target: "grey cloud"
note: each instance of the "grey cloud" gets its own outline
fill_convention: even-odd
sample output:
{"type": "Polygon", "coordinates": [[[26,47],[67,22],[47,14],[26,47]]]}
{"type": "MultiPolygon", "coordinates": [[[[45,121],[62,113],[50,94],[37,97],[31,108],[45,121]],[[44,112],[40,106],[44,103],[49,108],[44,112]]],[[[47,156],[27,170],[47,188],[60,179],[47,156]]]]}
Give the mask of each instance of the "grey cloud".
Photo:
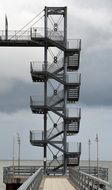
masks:
{"type": "Polygon", "coordinates": [[[42,93],[42,87],[39,86],[38,91],[37,90],[36,86],[31,82],[32,83],[27,82],[14,78],[12,79],[10,80],[13,80],[13,84],[11,88],[9,90],[2,94],[0,94],[0,112],[14,112],[24,109],[30,109],[30,95],[33,95],[40,94],[40,88],[42,93]]]}
{"type": "Polygon", "coordinates": [[[83,60],[81,64],[82,77],[81,96],[81,102],[88,105],[95,105],[93,106],[103,105],[105,106],[112,105],[112,75],[111,52],[111,48],[109,49],[104,48],[104,49],[95,50],[95,51],[89,54],[85,55],[85,59],[84,57],[83,60]]]}
{"type": "Polygon", "coordinates": [[[97,0],[92,1],[88,0],[85,1],[85,4],[83,0],[76,1],[72,0],[72,4],[74,4],[75,6],[76,3],[80,6],[87,8],[91,8],[90,7],[93,9],[94,8],[101,8],[99,9],[103,8],[107,9],[111,9],[112,3],[112,1],[110,0],[106,1],[108,0],[97,1],[97,0]]]}
{"type": "MultiPolygon", "coordinates": [[[[112,39],[112,38],[111,21],[109,21],[107,25],[105,27],[96,25],[95,27],[94,24],[93,24],[84,20],[82,19],[84,18],[78,18],[78,17],[74,15],[74,25],[72,22],[69,22],[69,28],[72,29],[68,31],[68,34],[69,38],[74,39],[74,38],[76,39],[78,38],[82,40],[82,50],[85,51],[90,50],[92,48],[96,48],[98,45],[101,49],[105,47],[102,46],[108,46],[108,44],[112,39]],[[73,32],[74,30],[74,34],[73,32]]],[[[73,15],[71,15],[71,19],[73,16],[73,15]]]]}

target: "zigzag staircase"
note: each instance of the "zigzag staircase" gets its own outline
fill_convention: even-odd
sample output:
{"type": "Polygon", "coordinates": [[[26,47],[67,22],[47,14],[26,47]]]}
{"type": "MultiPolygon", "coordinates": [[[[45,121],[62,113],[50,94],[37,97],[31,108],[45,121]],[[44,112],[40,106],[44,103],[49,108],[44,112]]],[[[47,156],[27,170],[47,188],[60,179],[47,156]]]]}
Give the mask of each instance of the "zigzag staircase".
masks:
{"type": "MultiPolygon", "coordinates": [[[[75,104],[79,99],[81,79],[81,74],[77,73],[78,68],[79,70],[80,56],[81,44],[81,40],[71,40],[67,41],[65,33],[67,31],[61,32],[58,28],[57,23],[54,23],[54,30],[48,30],[46,26],[47,22],[45,20],[45,37],[38,37],[38,34],[32,32],[31,37],[32,41],[36,43],[45,43],[45,58],[44,62],[40,62],[34,61],[30,63],[30,69],[31,75],[33,82],[45,84],[43,85],[46,89],[48,83],[52,81],[53,91],[49,93],[44,89],[44,96],[39,97],[30,97],[30,105],[31,109],[34,114],[44,114],[44,118],[46,118],[46,114],[53,113],[61,118],[62,122],[58,123],[54,122],[51,128],[46,130],[45,128],[41,131],[35,130],[30,132],[30,141],[32,145],[36,146],[40,146],[44,147],[44,158],[46,154],[46,146],[51,152],[53,157],[52,160],[47,162],[45,157],[44,164],[44,168],[47,174],[58,173],[61,169],[63,174],[65,174],[67,167],[71,166],[75,166],[79,165],[80,156],[81,152],[81,143],[72,143],[72,147],[70,150],[70,144],[67,140],[67,136],[71,136],[77,134],[79,130],[81,115],[81,109],[76,107],[72,109],[71,107],[67,106],[67,104],[75,104]],[[47,57],[49,47],[58,49],[63,52],[63,55],[60,59],[54,52],[53,61],[48,61],[48,55],[47,57]],[[55,83],[61,85],[61,89],[54,87],[55,83]],[[53,148],[57,150],[57,153],[53,153],[53,148]]],[[[58,8],[60,9],[46,7],[45,11],[46,19],[47,21],[47,17],[52,15],[56,16],[56,14],[62,15],[66,15],[66,8],[58,8]]],[[[43,121],[46,127],[46,120],[43,121]]],[[[64,25],[64,30],[66,30],[65,27],[64,25]]],[[[38,31],[33,29],[32,29],[34,31],[38,31]]]]}

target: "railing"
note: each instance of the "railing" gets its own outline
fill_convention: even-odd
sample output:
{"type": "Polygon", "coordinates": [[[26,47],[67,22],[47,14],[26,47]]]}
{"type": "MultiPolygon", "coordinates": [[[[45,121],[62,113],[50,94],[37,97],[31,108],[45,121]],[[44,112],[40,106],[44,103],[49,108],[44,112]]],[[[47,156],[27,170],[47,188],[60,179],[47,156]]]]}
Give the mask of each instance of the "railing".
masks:
{"type": "Polygon", "coordinates": [[[39,188],[39,186],[41,182],[43,174],[42,173],[42,168],[39,169],[30,177],[17,189],[20,190],[38,190],[39,188]]]}
{"type": "Polygon", "coordinates": [[[81,118],[81,108],[78,108],[74,107],[76,108],[69,107],[67,108],[66,109],[66,117],[70,118],[68,117],[75,118],[81,118]]]}
{"type": "Polygon", "coordinates": [[[68,39],[67,42],[67,49],[77,49],[81,50],[81,39],[68,39]]]}
{"type": "Polygon", "coordinates": [[[72,182],[77,190],[112,190],[112,185],[108,182],[96,177],[81,171],[77,169],[70,168],[69,173],[69,177],[72,182]]]}
{"type": "MultiPolygon", "coordinates": [[[[72,118],[76,119],[80,119],[81,117],[81,108],[75,108],[67,107],[66,110],[66,117],[69,119],[70,118],[74,119],[72,118]]],[[[31,96],[30,99],[30,105],[33,106],[38,106],[36,107],[41,106],[43,107],[44,105],[44,100],[42,96],[37,96],[39,97],[35,96],[31,96]]],[[[52,108],[51,104],[49,105],[49,101],[48,102],[48,106],[49,106],[51,106],[52,108]]],[[[60,105],[59,107],[61,108],[64,106],[60,105]]],[[[53,109],[56,109],[58,107],[55,108],[53,109]]],[[[49,98],[47,99],[49,100],[49,98]]]]}
{"type": "MultiPolygon", "coordinates": [[[[30,131],[30,141],[43,141],[44,139],[44,131],[36,130],[32,130],[34,131],[30,131]]],[[[56,128],[52,128],[48,130],[47,131],[47,137],[46,135],[48,141],[49,139],[63,131],[63,123],[60,123],[56,128]]],[[[55,140],[62,140],[62,139],[59,135],[56,139],[55,137],[55,140]]]]}
{"type": "MultiPolygon", "coordinates": [[[[51,138],[55,138],[55,140],[62,140],[62,137],[61,136],[57,136],[62,132],[63,132],[64,128],[64,123],[62,122],[58,124],[57,125],[55,124],[53,125],[56,125],[56,126],[47,130],[47,140],[49,140],[51,138]]],[[[32,130],[34,131],[30,131],[30,141],[43,141],[44,139],[44,131],[36,130],[32,130]]],[[[74,133],[78,131],[78,127],[74,122],[70,124],[68,124],[66,125],[67,129],[67,133],[71,132],[70,133],[74,132],[74,133]]],[[[76,144],[74,145],[68,145],[69,152],[70,150],[70,146],[71,146],[71,148],[72,150],[74,146],[77,147],[78,152],[79,150],[79,144],[76,144]]],[[[76,151],[76,148],[75,149],[76,151]]]]}
{"type": "MultiPolygon", "coordinates": [[[[76,72],[67,72],[66,77],[66,81],[64,82],[68,83],[72,83],[79,84],[81,83],[81,74],[76,72]]],[[[45,71],[45,64],[44,66],[43,62],[39,62],[33,61],[35,62],[30,62],[30,68],[31,72],[40,72],[45,71]]],[[[63,60],[59,63],[61,63],[60,66],[58,62],[58,66],[55,62],[55,64],[51,64],[51,66],[48,62],[48,67],[47,71],[51,73],[54,72],[59,69],[63,66],[63,60]]],[[[57,77],[59,76],[57,75],[56,75],[57,77]]]]}
{"type": "MultiPolygon", "coordinates": [[[[57,126],[53,126],[55,127],[49,129],[48,131],[47,129],[47,140],[49,140],[51,138],[55,138],[55,140],[62,140],[62,137],[61,136],[57,136],[62,132],[63,132],[64,128],[64,123],[62,122],[58,124],[56,125],[57,124],[53,124],[57,126]]],[[[30,131],[30,141],[43,141],[44,139],[44,131],[36,130],[32,130],[34,131],[30,131]]],[[[66,125],[67,129],[67,133],[78,132],[78,125],[75,124],[77,123],[72,122],[74,123],[68,124],[66,125]]],[[[79,149],[80,143],[76,143],[74,144],[68,144],[67,149],[69,151],[71,151],[73,148],[73,150],[77,150],[79,153],[79,149]]]]}
{"type": "Polygon", "coordinates": [[[30,36],[33,38],[43,38],[44,36],[44,34],[45,32],[43,27],[34,27],[30,29],[30,36]]]}
{"type": "Polygon", "coordinates": [[[39,169],[39,166],[19,166],[21,167],[15,166],[11,166],[7,167],[4,167],[3,170],[3,182],[6,183],[17,183],[18,179],[20,179],[20,183],[23,183],[25,180],[39,169]]]}
{"type": "Polygon", "coordinates": [[[40,96],[36,97],[38,96],[33,96],[31,97],[30,98],[30,105],[33,106],[44,106],[44,97],[40,96]]]}
{"type": "MultiPolygon", "coordinates": [[[[40,27],[36,27],[38,28],[31,28],[28,30],[9,30],[8,33],[8,39],[6,37],[5,30],[1,30],[0,33],[0,40],[26,40],[30,40],[30,41],[35,39],[36,38],[43,38],[45,37],[44,32],[44,28],[40,27]]],[[[57,42],[62,43],[62,46],[64,46],[63,42],[64,40],[64,36],[63,31],[56,31],[48,29],[47,30],[47,38],[57,42]]],[[[80,51],[81,47],[81,40],[79,39],[71,39],[67,40],[67,49],[79,49],[80,51]]]]}
{"type": "MultiPolygon", "coordinates": [[[[66,118],[69,118],[67,119],[71,118],[75,120],[76,119],[80,119],[81,117],[81,108],[75,108],[77,107],[71,108],[73,107],[67,107],[66,110],[66,118]]],[[[44,104],[44,97],[40,96],[36,97],[38,96],[31,96],[30,99],[30,105],[33,106],[38,106],[36,107],[42,106],[43,108],[44,104]]],[[[60,104],[59,108],[63,108],[62,104],[61,106],[60,104]]],[[[49,105],[49,101],[48,102],[48,106],[49,106],[51,106],[52,108],[51,104],[49,105]]],[[[53,108],[55,109],[58,107],[53,108]]],[[[47,99],[49,100],[49,98],[47,99]]]]}
{"type": "Polygon", "coordinates": [[[81,143],[79,142],[75,143],[77,142],[69,142],[68,141],[67,145],[66,149],[67,147],[67,152],[72,153],[79,153],[80,155],[81,151],[81,143]]]}
{"type": "MultiPolygon", "coordinates": [[[[31,40],[31,38],[30,31],[26,30],[25,32],[25,30],[21,31],[13,30],[9,30],[8,33],[8,40],[31,40]]],[[[0,30],[0,40],[6,40],[5,31],[6,30],[0,30]]]]}
{"type": "MultiPolygon", "coordinates": [[[[45,67],[44,62],[33,61],[31,62],[30,63],[30,71],[33,72],[45,71],[45,67]]],[[[53,62],[52,65],[49,61],[47,64],[47,69],[48,67],[47,71],[51,73],[55,72],[63,67],[63,58],[61,61],[60,59],[58,63],[57,61],[57,64],[53,62]]]]}
{"type": "MultiPolygon", "coordinates": [[[[64,32],[62,31],[58,31],[50,30],[48,27],[47,30],[47,37],[52,40],[55,41],[63,41],[64,39],[64,32]]],[[[31,29],[31,37],[34,38],[45,37],[44,32],[44,28],[40,28],[38,27],[36,28],[37,27],[31,29]]]]}
{"type": "Polygon", "coordinates": [[[81,82],[81,74],[76,72],[67,72],[66,77],[66,81],[67,83],[71,83],[80,84],[81,82]]]}
{"type": "MultiPolygon", "coordinates": [[[[36,27],[38,28],[31,28],[28,30],[9,30],[8,33],[8,40],[31,40],[31,38],[42,38],[46,37],[44,35],[44,28],[40,27],[36,27]]],[[[53,40],[56,41],[63,41],[64,37],[63,39],[63,31],[56,31],[58,32],[48,29],[47,30],[47,36],[48,38],[53,40]]],[[[5,30],[1,30],[0,33],[0,39],[2,40],[6,40],[5,30]]]]}
{"type": "MultiPolygon", "coordinates": [[[[31,96],[30,99],[30,105],[33,106],[44,106],[44,97],[42,96],[31,96]]],[[[61,97],[60,96],[60,100],[58,96],[56,100],[54,95],[54,99],[53,96],[51,100],[51,97],[47,97],[47,104],[48,106],[52,106],[54,104],[58,101],[60,101],[61,97]]],[[[59,107],[62,108],[63,108],[63,104],[60,104],[59,107]]]]}
{"type": "Polygon", "coordinates": [[[42,71],[40,72],[45,71],[45,67],[44,62],[33,61],[31,62],[30,63],[30,71],[33,72],[39,72],[42,71]]]}
{"type": "MultiPolygon", "coordinates": [[[[46,70],[51,73],[55,73],[61,70],[59,69],[62,69],[64,64],[64,59],[62,58],[58,60],[57,60],[56,64],[55,62],[52,63],[48,62],[47,65],[48,69],[46,70]]],[[[42,62],[32,61],[31,63],[30,61],[31,68],[31,72],[45,71],[45,69],[44,62],[42,62]]],[[[73,66],[71,67],[76,66],[78,66],[78,62],[79,56],[78,54],[73,54],[75,55],[69,56],[69,61],[67,58],[66,63],[67,61],[67,66],[73,66]]]]}
{"type": "Polygon", "coordinates": [[[30,131],[30,141],[36,141],[39,140],[37,141],[42,140],[40,141],[44,140],[44,131],[36,130],[32,130],[34,131],[30,131]]]}
{"type": "Polygon", "coordinates": [[[89,166],[91,167],[87,166],[79,166],[78,169],[83,172],[97,177],[98,175],[99,177],[100,178],[104,180],[108,181],[108,168],[106,168],[98,167],[98,168],[94,166],[89,166]]]}

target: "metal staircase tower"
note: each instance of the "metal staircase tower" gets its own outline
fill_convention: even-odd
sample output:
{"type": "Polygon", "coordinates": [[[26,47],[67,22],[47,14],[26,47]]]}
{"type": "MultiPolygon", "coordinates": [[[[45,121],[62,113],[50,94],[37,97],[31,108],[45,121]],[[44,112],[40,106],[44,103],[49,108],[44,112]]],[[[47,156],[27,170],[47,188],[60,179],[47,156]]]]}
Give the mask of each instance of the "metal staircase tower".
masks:
{"type": "MultiPolygon", "coordinates": [[[[38,101],[38,96],[37,99],[31,96],[31,108],[33,113],[40,114],[44,114],[44,129],[39,136],[40,132],[36,131],[30,131],[30,141],[32,145],[39,146],[43,146],[44,150],[44,173],[49,174],[53,172],[58,172],[59,169],[62,168],[62,173],[66,175],[67,166],[78,166],[79,162],[81,150],[81,144],[76,143],[77,149],[69,149],[71,143],[67,143],[67,136],[75,134],[79,132],[79,128],[81,115],[81,110],[77,108],[72,109],[73,113],[70,113],[71,108],[67,108],[67,104],[71,103],[74,104],[79,98],[80,85],[81,81],[81,77],[79,73],[76,73],[79,67],[80,54],[81,46],[81,40],[75,40],[67,41],[67,7],[45,7],[44,34],[44,62],[41,66],[41,70],[37,68],[39,63],[31,62],[31,74],[33,82],[43,82],[44,88],[44,100],[38,101]],[[54,123],[53,128],[48,130],[47,121],[47,116],[50,111],[61,117],[63,121],[60,124],[54,123]],[[61,163],[58,159],[58,156],[50,149],[53,155],[53,158],[51,162],[47,164],[47,147],[49,144],[54,147],[59,151],[57,152],[62,152],[61,163]],[[58,51],[62,51],[63,57],[59,61],[57,56],[53,54],[53,63],[49,65],[48,56],[49,47],[53,48],[52,46],[58,49],[58,51]],[[48,90],[48,85],[49,81],[53,81],[51,85],[54,85],[54,80],[62,86],[60,91],[54,87],[53,93],[50,97],[48,94],[49,88],[48,90]],[[60,18],[63,19],[63,22],[60,30],[58,22],[60,18]],[[58,166],[54,165],[52,168],[51,165],[56,159],[58,166]],[[51,22],[53,29],[49,28],[49,20],[51,22]],[[71,43],[73,43],[72,47],[70,47],[71,43]],[[58,21],[55,21],[57,17],[58,21]],[[59,138],[61,134],[61,138],[59,138]]],[[[31,38],[35,41],[38,40],[36,36],[31,38]]]]}
{"type": "Polygon", "coordinates": [[[41,83],[42,86],[44,86],[44,96],[30,97],[30,106],[33,113],[38,114],[44,114],[44,126],[42,131],[30,131],[30,141],[32,145],[36,146],[40,146],[44,148],[44,174],[48,174],[61,172],[64,176],[65,173],[66,175],[67,167],[71,166],[75,166],[79,165],[80,156],[81,152],[81,143],[70,143],[68,139],[69,136],[77,134],[79,130],[81,115],[81,109],[76,107],[75,103],[79,100],[80,89],[81,79],[81,75],[77,71],[79,68],[80,59],[81,43],[81,39],[73,40],[67,40],[67,7],[45,7],[44,12],[44,29],[36,27],[31,27],[27,30],[12,31],[8,31],[8,23],[5,31],[0,31],[0,46],[17,47],[44,47],[44,61],[38,62],[33,61],[30,65],[31,76],[33,81],[37,83],[41,83]],[[52,160],[47,161],[48,156],[47,151],[48,149],[52,154],[52,160]],[[53,124],[52,128],[49,128],[48,117],[49,117],[53,124]],[[58,121],[54,121],[56,117],[58,121]]]}

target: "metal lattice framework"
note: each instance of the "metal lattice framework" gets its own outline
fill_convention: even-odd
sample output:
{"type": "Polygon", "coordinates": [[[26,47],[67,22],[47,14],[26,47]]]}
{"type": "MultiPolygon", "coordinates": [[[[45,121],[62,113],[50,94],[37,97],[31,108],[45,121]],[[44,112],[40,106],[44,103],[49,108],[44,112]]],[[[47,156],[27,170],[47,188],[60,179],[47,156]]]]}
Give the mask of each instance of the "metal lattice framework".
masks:
{"type": "MultiPolygon", "coordinates": [[[[5,31],[0,31],[0,46],[21,47],[44,47],[44,62],[31,62],[30,66],[31,72],[32,80],[38,84],[39,83],[44,86],[44,92],[43,96],[39,97],[30,97],[30,106],[33,113],[38,114],[44,114],[44,126],[42,131],[30,131],[30,141],[32,145],[36,146],[40,146],[44,148],[44,174],[56,173],[61,172],[62,174],[66,174],[67,168],[69,166],[75,166],[79,165],[80,156],[81,152],[81,143],[69,143],[67,137],[78,133],[79,129],[81,114],[81,109],[73,106],[79,99],[80,88],[81,80],[81,75],[77,71],[79,68],[80,57],[81,43],[81,39],[69,40],[67,38],[67,7],[45,7],[43,17],[40,12],[34,19],[38,18],[39,15],[41,17],[31,25],[27,30],[23,30],[25,27],[18,31],[8,31],[8,22],[6,19],[6,24],[5,31]],[[44,28],[33,27],[41,18],[44,18],[44,28]],[[47,155],[47,150],[51,152],[52,156],[52,161],[47,161],[48,153],[47,155]],[[49,117],[52,124],[52,128],[49,128],[48,119],[49,117]]],[[[30,22],[24,26],[27,26],[30,22]]]]}
{"type": "MultiPolygon", "coordinates": [[[[67,166],[75,166],[79,165],[79,162],[81,150],[81,143],[72,143],[72,146],[67,140],[67,136],[73,135],[79,132],[79,128],[81,115],[81,111],[80,108],[71,108],[66,106],[69,104],[73,104],[79,100],[79,96],[81,79],[81,75],[76,72],[79,67],[80,54],[81,46],[81,40],[67,40],[67,7],[45,7],[45,16],[44,39],[42,38],[40,39],[40,43],[44,43],[44,63],[36,62],[31,62],[31,74],[33,82],[42,82],[44,86],[44,97],[32,97],[30,98],[32,112],[38,114],[44,114],[44,129],[41,131],[30,131],[30,142],[35,146],[44,146],[44,173],[49,174],[53,172],[57,173],[61,171],[63,175],[66,174],[67,166]],[[49,149],[53,156],[51,161],[47,163],[47,148],[49,149]],[[49,129],[49,127],[47,124],[47,116],[49,116],[53,124],[53,127],[49,129]],[[51,113],[52,112],[60,118],[55,122],[53,121],[53,117],[51,113]],[[50,86],[52,91],[49,96],[50,86]],[[52,56],[52,62],[51,60],[49,54],[52,56]],[[54,151],[53,147],[58,151],[54,151]]],[[[35,36],[32,32],[32,39],[37,42],[38,40],[38,36],[36,32],[35,36]]]]}

